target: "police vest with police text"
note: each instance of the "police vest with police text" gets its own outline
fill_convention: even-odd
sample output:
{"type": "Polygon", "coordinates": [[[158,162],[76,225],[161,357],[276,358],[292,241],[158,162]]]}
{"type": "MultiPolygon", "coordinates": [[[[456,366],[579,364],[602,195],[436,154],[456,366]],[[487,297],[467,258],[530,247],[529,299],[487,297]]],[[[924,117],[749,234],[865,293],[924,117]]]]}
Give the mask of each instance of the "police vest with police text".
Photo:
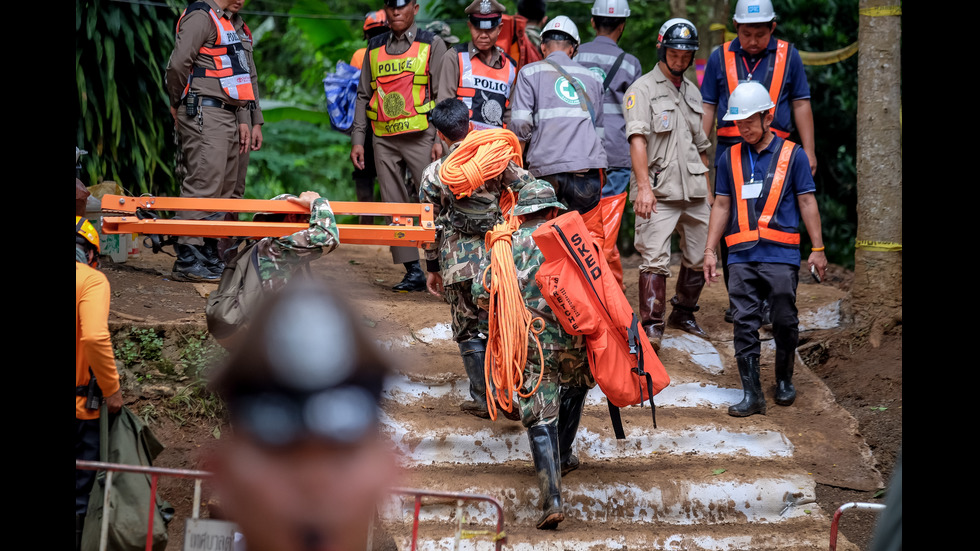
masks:
{"type": "Polygon", "coordinates": [[[724,154],[729,157],[733,190],[731,212],[725,240],[730,252],[736,252],[749,249],[761,241],[792,248],[799,248],[800,238],[797,228],[783,225],[777,219],[778,208],[782,201],[796,199],[787,195],[792,187],[785,185],[787,175],[790,171],[796,149],[801,146],[788,140],[783,140],[778,154],[773,156],[773,161],[767,169],[761,193],[756,199],[743,199],[743,188],[746,178],[744,157],[750,153],[747,148],[743,148],[744,143],[735,144],[724,154]]]}
{"type": "MultiPolygon", "coordinates": [[[[766,79],[761,81],[769,92],[773,103],[776,107],[772,111],[775,119],[776,110],[779,104],[779,97],[786,80],[786,70],[791,44],[782,40],[777,40],[776,52],[772,69],[766,68],[766,79]]],[[[748,70],[743,63],[738,63],[738,57],[735,52],[730,50],[732,42],[728,41],[722,47],[724,68],[726,73],[729,97],[734,91],[738,84],[748,79],[748,70]]],[[[720,122],[716,134],[720,137],[740,138],[740,133],[731,121],[720,122]]],[[[772,126],[771,130],[778,136],[785,139],[789,137],[790,129],[782,129],[772,126]]]]}
{"type": "Polygon", "coordinates": [[[372,78],[371,85],[373,92],[366,108],[366,115],[371,121],[373,131],[376,136],[387,136],[422,131],[428,128],[427,114],[434,106],[429,90],[430,75],[429,70],[431,50],[434,35],[428,31],[420,30],[410,48],[404,53],[397,55],[387,54],[386,47],[390,32],[371,39],[368,46],[368,57],[372,78]]]}
{"type": "Polygon", "coordinates": [[[237,100],[254,101],[255,97],[250,75],[247,54],[238,34],[230,20],[219,16],[205,2],[194,2],[188,6],[179,19],[176,28],[179,34],[180,22],[188,14],[196,10],[207,11],[216,29],[216,41],[212,46],[202,45],[198,52],[199,57],[209,58],[213,61],[214,69],[197,66],[193,68],[181,97],[186,95],[194,78],[216,78],[229,98],[237,100]]]}
{"type": "Polygon", "coordinates": [[[459,62],[459,80],[457,90],[457,98],[464,102],[470,110],[470,118],[475,130],[481,130],[495,128],[504,128],[503,117],[505,110],[509,105],[509,98],[516,76],[515,62],[507,55],[502,53],[502,66],[498,70],[487,65],[477,56],[472,58],[469,54],[469,43],[454,46],[459,62]]]}

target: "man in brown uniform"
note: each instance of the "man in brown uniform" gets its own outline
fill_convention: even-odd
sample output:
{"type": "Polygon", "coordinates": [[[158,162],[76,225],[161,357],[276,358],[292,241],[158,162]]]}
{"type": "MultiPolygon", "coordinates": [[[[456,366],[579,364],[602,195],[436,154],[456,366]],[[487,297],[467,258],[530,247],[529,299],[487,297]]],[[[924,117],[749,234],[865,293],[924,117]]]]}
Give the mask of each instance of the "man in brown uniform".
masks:
{"type": "Polygon", "coordinates": [[[659,64],[629,87],[624,98],[624,114],[633,170],[630,195],[636,215],[635,245],[641,256],[639,287],[641,322],[654,348],[659,351],[664,329],[666,280],[670,275],[670,238],[675,228],[679,231],[682,260],[667,326],[680,329],[704,338],[708,337],[693,318],[705,279],[702,271],[710,210],[707,180],[707,152],[710,142],[700,123],[702,112],[701,95],[696,86],[682,75],[691,63],[699,44],[696,28],[687,19],[668,20],[661,28],[658,40],[659,64]]]}
{"type": "MultiPolygon", "coordinates": [[[[436,84],[434,76],[438,75],[447,47],[444,41],[430,32],[419,29],[415,21],[419,6],[416,0],[385,0],[385,9],[390,31],[370,40],[362,69],[352,133],[351,161],[357,169],[364,169],[364,144],[369,122],[374,137],[375,161],[382,199],[386,202],[416,202],[422,172],[429,163],[442,156],[442,148],[436,139],[435,129],[429,125],[427,114],[434,106],[436,84]],[[407,166],[412,174],[412,187],[407,187],[404,180],[404,170],[407,166]]],[[[397,291],[421,291],[426,289],[426,277],[419,264],[418,249],[407,247],[391,247],[392,262],[404,264],[407,272],[403,280],[391,289],[397,291]]]]}
{"type": "Polygon", "coordinates": [[[259,94],[256,68],[254,61],[252,32],[239,14],[245,0],[234,0],[228,10],[234,13],[231,19],[235,29],[238,34],[247,57],[251,81],[253,85],[254,101],[253,108],[248,110],[245,119],[249,127],[249,142],[239,156],[238,173],[233,198],[242,198],[244,195],[246,175],[251,151],[259,151],[263,144],[262,126],[264,121],[259,103],[259,94]]]}
{"type": "MultiPolygon", "coordinates": [[[[166,78],[171,111],[184,154],[187,172],[181,187],[181,197],[231,198],[234,193],[238,174],[238,157],[251,144],[249,128],[251,117],[247,107],[254,101],[255,96],[250,75],[248,56],[231,19],[235,15],[228,9],[235,0],[206,0],[191,4],[178,21],[175,47],[168,64],[166,78]]],[[[180,237],[176,246],[177,256],[173,269],[173,279],[196,281],[220,279],[216,246],[205,246],[204,238],[196,237],[180,237]]],[[[205,212],[183,211],[176,217],[188,219],[203,219],[210,216],[205,212]]]]}
{"type": "Polygon", "coordinates": [[[472,41],[454,46],[446,53],[439,75],[439,86],[437,96],[440,101],[456,97],[463,101],[470,110],[470,119],[475,130],[506,127],[510,120],[510,95],[516,76],[516,64],[496,44],[505,7],[496,0],[474,0],[465,10],[472,41]]]}

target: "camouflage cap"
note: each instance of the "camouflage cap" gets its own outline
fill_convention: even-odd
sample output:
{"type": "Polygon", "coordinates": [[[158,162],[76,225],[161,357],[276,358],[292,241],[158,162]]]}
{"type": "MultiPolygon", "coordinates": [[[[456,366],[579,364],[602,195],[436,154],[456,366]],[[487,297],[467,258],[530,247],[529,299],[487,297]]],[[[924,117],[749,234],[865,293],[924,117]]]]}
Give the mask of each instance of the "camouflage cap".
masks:
{"type": "Polygon", "coordinates": [[[453,35],[450,27],[447,23],[437,20],[431,22],[425,26],[424,30],[431,32],[436,35],[441,37],[447,44],[457,44],[461,40],[453,35]]]}
{"type": "Polygon", "coordinates": [[[225,364],[211,378],[210,387],[220,395],[227,405],[234,426],[265,446],[285,446],[309,438],[342,444],[356,442],[377,428],[377,409],[385,377],[390,371],[390,361],[365,334],[349,306],[323,282],[304,279],[292,282],[254,311],[246,334],[225,364]]]}
{"type": "Polygon", "coordinates": [[[548,208],[554,207],[567,211],[567,207],[557,199],[555,191],[551,184],[543,180],[536,180],[535,182],[525,185],[521,190],[518,197],[517,203],[513,211],[514,215],[527,215],[548,208]]]}

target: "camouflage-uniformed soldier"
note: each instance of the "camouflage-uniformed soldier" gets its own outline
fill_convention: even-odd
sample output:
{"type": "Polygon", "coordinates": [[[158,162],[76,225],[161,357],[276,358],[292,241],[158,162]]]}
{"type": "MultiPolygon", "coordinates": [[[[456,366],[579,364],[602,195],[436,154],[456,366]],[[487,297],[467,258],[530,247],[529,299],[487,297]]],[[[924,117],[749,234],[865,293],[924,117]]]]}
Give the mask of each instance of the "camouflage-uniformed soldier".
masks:
{"type": "MultiPolygon", "coordinates": [[[[258,267],[264,291],[277,291],[283,287],[297,269],[320,257],[324,253],[332,252],[339,244],[339,234],[334,215],[327,199],[312,191],[305,191],[298,197],[288,194],[278,196],[273,199],[284,199],[310,208],[309,228],[278,238],[267,237],[256,243],[258,267]]],[[[302,222],[305,215],[285,215],[284,222],[302,222]]],[[[269,215],[262,215],[268,219],[269,215]]],[[[259,215],[255,217],[261,219],[259,215]]]]}
{"type": "MultiPolygon", "coordinates": [[[[536,344],[529,339],[528,358],[524,373],[524,393],[531,392],[541,375],[540,387],[530,398],[519,398],[522,421],[527,430],[534,463],[541,489],[543,514],[536,526],[540,529],[553,529],[563,518],[560,491],[560,477],[578,467],[579,462],[570,452],[577,430],[586,393],[596,384],[587,365],[585,342],[583,335],[571,335],[565,331],[544,299],[534,277],[545,259],[532,237],[533,232],[566,207],[557,200],[553,187],[545,181],[539,180],[522,188],[513,214],[523,216],[521,226],[512,236],[512,248],[518,283],[521,289],[525,304],[533,315],[544,320],[544,329],[538,336],[544,356],[544,373],[541,372],[541,360],[536,344]]],[[[489,300],[489,294],[479,280],[473,286],[473,295],[482,306],[489,300]]],[[[480,274],[491,264],[488,256],[481,261],[480,274]]]]}
{"type": "MultiPolygon", "coordinates": [[[[535,178],[512,162],[498,177],[488,181],[468,198],[457,200],[450,189],[439,180],[439,171],[445,158],[433,162],[423,171],[419,195],[419,202],[433,204],[437,234],[435,242],[425,249],[427,280],[427,287],[432,294],[444,297],[451,307],[453,336],[458,345],[470,383],[471,399],[460,404],[462,410],[482,418],[488,418],[484,369],[486,340],[479,327],[480,310],[471,297],[471,282],[478,274],[479,263],[485,257],[484,234],[502,220],[498,205],[500,194],[509,185],[516,190],[535,178]]],[[[431,121],[445,141],[453,144],[450,151],[454,150],[470,131],[469,112],[463,101],[453,98],[441,102],[432,110],[431,121]]]]}

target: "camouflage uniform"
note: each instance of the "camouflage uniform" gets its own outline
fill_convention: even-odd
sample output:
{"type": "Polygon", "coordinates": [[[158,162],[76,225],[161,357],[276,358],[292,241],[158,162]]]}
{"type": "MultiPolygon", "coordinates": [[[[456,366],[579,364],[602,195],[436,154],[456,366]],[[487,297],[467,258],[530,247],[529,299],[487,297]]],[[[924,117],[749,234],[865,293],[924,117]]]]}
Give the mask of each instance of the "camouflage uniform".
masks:
{"type": "MultiPolygon", "coordinates": [[[[425,248],[426,267],[429,272],[440,271],[443,279],[445,300],[450,304],[452,313],[452,328],[455,342],[461,342],[477,338],[480,332],[479,321],[479,310],[472,297],[470,280],[476,279],[480,272],[479,266],[486,253],[483,234],[471,235],[456,230],[452,223],[454,198],[451,190],[440,182],[438,174],[445,158],[430,164],[423,172],[419,194],[419,202],[433,204],[435,223],[437,228],[436,241],[425,248]]],[[[526,183],[536,181],[529,173],[511,162],[507,169],[498,177],[489,181],[473,193],[473,197],[491,200],[493,204],[499,204],[499,197],[509,184],[516,194],[526,183]]]]}
{"type": "Polygon", "coordinates": [[[256,244],[258,268],[264,291],[276,292],[282,288],[297,269],[320,257],[324,252],[329,253],[339,245],[338,230],[329,202],[326,198],[318,198],[311,204],[310,227],[287,236],[277,238],[265,237],[256,244]]]}
{"type": "MultiPolygon", "coordinates": [[[[541,318],[544,322],[544,330],[538,335],[544,354],[544,374],[538,390],[529,398],[520,398],[519,402],[524,426],[555,424],[558,419],[561,387],[595,387],[595,382],[587,365],[584,335],[571,335],[565,331],[544,299],[534,278],[545,259],[532,237],[532,233],[547,220],[539,216],[525,221],[512,237],[512,248],[518,283],[522,291],[525,304],[534,318],[541,318]]],[[[529,338],[528,358],[524,373],[525,385],[522,390],[527,393],[536,385],[541,371],[541,360],[533,340],[529,338]]],[[[473,294],[479,304],[485,304],[489,299],[489,294],[479,282],[473,284],[473,294]]],[[[482,259],[480,273],[490,265],[489,255],[482,259]]]]}

